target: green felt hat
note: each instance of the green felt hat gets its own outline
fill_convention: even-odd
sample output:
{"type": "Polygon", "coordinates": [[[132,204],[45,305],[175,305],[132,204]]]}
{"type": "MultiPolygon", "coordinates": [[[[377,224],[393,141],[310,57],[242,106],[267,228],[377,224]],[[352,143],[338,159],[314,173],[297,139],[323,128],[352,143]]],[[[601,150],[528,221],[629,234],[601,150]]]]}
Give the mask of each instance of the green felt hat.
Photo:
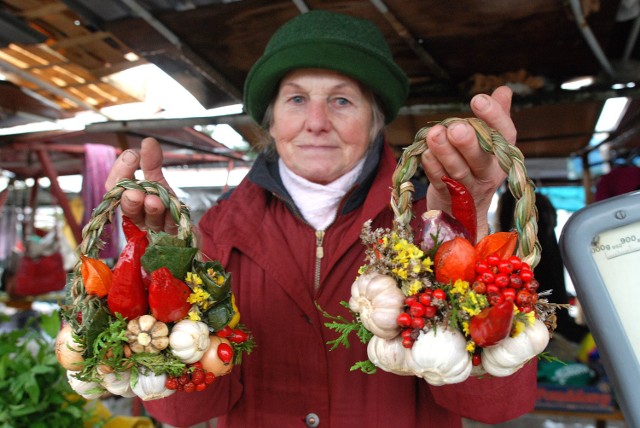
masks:
{"type": "Polygon", "coordinates": [[[261,123],[266,109],[276,94],[281,80],[289,71],[302,68],[319,68],[337,71],[362,83],[373,91],[380,99],[387,124],[393,120],[407,97],[409,88],[408,79],[404,72],[393,60],[390,49],[378,28],[371,22],[347,15],[324,11],[311,11],[298,16],[285,24],[274,34],[267,45],[263,54],[250,70],[245,82],[244,95],[244,106],[248,114],[257,122],[261,123]]]}

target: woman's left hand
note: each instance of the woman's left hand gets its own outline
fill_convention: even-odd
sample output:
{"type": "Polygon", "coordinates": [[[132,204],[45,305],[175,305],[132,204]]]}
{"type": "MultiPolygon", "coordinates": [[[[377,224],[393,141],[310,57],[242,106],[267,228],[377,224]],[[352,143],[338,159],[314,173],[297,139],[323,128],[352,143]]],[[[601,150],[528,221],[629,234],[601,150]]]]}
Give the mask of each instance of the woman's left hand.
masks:
{"type": "MultiPolygon", "coordinates": [[[[447,175],[463,184],[471,193],[475,202],[478,220],[478,240],[488,233],[489,228],[487,215],[492,197],[507,175],[500,167],[494,154],[484,152],[480,146],[473,127],[465,121],[451,123],[447,128],[439,124],[431,128],[427,136],[428,149],[422,154],[421,162],[430,183],[427,195],[428,209],[438,209],[451,213],[451,200],[446,186],[441,179],[443,175],[447,175]]],[[[471,108],[477,117],[499,132],[510,144],[515,144],[517,131],[510,115],[512,92],[508,87],[503,86],[496,89],[491,96],[483,94],[476,95],[471,101],[471,108]]]]}

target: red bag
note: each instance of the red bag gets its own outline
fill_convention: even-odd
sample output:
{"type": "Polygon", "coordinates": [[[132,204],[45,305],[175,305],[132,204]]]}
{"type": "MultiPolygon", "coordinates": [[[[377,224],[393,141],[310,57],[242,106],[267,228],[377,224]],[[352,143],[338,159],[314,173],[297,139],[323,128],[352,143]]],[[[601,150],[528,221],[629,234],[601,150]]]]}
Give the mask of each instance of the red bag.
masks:
{"type": "Polygon", "coordinates": [[[59,251],[54,254],[33,258],[25,254],[20,260],[16,276],[15,287],[12,294],[19,296],[32,296],[57,291],[64,289],[66,278],[66,273],[64,269],[62,256],[59,251]]]}

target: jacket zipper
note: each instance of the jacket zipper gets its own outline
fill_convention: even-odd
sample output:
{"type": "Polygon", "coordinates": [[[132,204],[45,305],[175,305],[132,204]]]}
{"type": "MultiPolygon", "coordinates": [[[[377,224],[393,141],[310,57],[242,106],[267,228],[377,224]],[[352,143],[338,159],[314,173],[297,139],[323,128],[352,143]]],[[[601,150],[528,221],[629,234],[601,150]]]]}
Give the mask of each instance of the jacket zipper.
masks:
{"type": "Polygon", "coordinates": [[[319,288],[320,284],[321,263],[324,256],[323,241],[325,235],[325,231],[321,230],[315,232],[316,238],[316,253],[315,268],[314,287],[314,291],[317,292],[319,288]]]}

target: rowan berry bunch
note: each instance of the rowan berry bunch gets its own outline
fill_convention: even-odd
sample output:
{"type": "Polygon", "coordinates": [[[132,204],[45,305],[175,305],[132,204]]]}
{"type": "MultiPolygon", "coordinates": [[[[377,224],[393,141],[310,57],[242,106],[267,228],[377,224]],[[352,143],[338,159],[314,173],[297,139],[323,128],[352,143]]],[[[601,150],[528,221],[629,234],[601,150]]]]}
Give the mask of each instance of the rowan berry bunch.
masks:
{"type": "Polygon", "coordinates": [[[447,294],[443,289],[438,288],[434,290],[426,289],[421,292],[406,298],[405,303],[406,307],[405,311],[398,316],[397,323],[402,329],[401,333],[403,346],[407,348],[411,348],[420,331],[424,328],[427,323],[435,318],[439,313],[441,309],[446,307],[447,294]]]}
{"type": "Polygon", "coordinates": [[[520,312],[528,313],[534,310],[534,306],[538,299],[537,291],[539,284],[535,278],[530,266],[515,255],[502,260],[498,255],[493,254],[477,262],[475,269],[477,276],[471,287],[474,292],[486,295],[490,305],[494,306],[510,299],[518,308],[520,312]]]}
{"type": "Polygon", "coordinates": [[[172,377],[168,377],[165,383],[166,388],[170,390],[175,390],[187,392],[202,391],[209,385],[215,381],[215,377],[214,373],[204,370],[200,362],[196,362],[188,365],[180,376],[172,377]]]}

